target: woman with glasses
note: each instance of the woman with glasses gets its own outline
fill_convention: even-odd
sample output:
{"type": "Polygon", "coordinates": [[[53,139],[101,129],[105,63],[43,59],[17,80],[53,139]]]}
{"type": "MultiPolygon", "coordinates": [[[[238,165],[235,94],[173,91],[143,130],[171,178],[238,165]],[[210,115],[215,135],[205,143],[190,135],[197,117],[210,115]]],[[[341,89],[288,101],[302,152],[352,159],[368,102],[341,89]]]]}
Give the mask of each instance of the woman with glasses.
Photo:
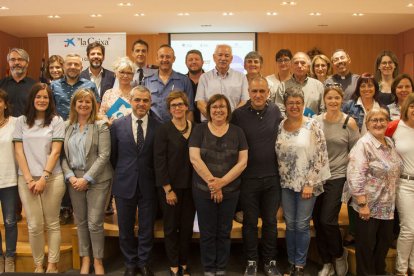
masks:
{"type": "Polygon", "coordinates": [[[200,232],[200,242],[201,258],[205,276],[220,276],[226,274],[226,268],[230,254],[230,248],[231,244],[230,235],[232,227],[232,222],[239,196],[241,182],[240,175],[247,166],[248,152],[247,140],[242,129],[230,123],[231,109],[229,100],[223,94],[215,94],[208,101],[206,110],[208,122],[196,125],[189,141],[190,160],[194,168],[193,181],[193,196],[197,212],[200,232]]]}
{"type": "Polygon", "coordinates": [[[375,79],[373,75],[369,73],[363,73],[358,80],[356,85],[356,89],[351,98],[343,107],[343,112],[350,115],[357,123],[360,132],[362,136],[367,132],[365,116],[368,112],[375,108],[377,109],[381,107],[378,101],[379,93],[380,93],[378,83],[375,79]]]}
{"type": "Polygon", "coordinates": [[[284,82],[290,79],[292,75],[291,72],[291,60],[293,56],[289,49],[281,49],[276,53],[275,58],[277,69],[277,73],[267,76],[266,78],[269,84],[270,93],[269,97],[272,102],[276,104],[276,94],[279,89],[278,89],[282,84],[284,82]]]}
{"type": "Polygon", "coordinates": [[[324,134],[317,121],[303,115],[304,107],[304,95],[302,90],[298,87],[292,87],[286,89],[284,100],[287,118],[282,121],[279,127],[275,148],[277,156],[282,190],[282,205],[286,226],[286,237],[288,260],[291,266],[289,273],[292,276],[300,276],[304,275],[304,268],[306,264],[307,254],[310,241],[310,221],[313,209],[317,196],[323,192],[323,185],[325,180],[330,178],[328,154],[324,134]]]}
{"type": "Polygon", "coordinates": [[[132,89],[132,85],[131,85],[136,67],[136,65],[127,57],[122,57],[116,61],[114,66],[114,70],[119,86],[108,90],[104,93],[99,111],[99,115],[108,121],[110,126],[114,120],[123,116],[130,114],[132,109],[129,103],[129,94],[132,89]]]}
{"type": "Polygon", "coordinates": [[[394,102],[386,106],[389,110],[390,114],[390,120],[396,120],[400,119],[401,112],[401,108],[405,100],[409,95],[413,93],[414,85],[412,78],[407,74],[401,74],[396,77],[393,82],[391,86],[391,93],[393,97],[394,102]]]}
{"type": "Polygon", "coordinates": [[[399,65],[398,60],[395,54],[392,51],[386,50],[381,52],[380,52],[376,59],[375,66],[374,71],[375,69],[375,78],[379,85],[379,91],[381,92],[379,96],[379,102],[385,105],[391,104],[393,100],[392,94],[392,85],[393,81],[399,73],[399,65]]]}
{"type": "Polygon", "coordinates": [[[347,182],[344,187],[342,200],[347,203],[350,199],[350,204],[357,214],[356,218],[355,233],[356,266],[357,276],[376,275],[386,275],[385,268],[385,259],[393,239],[393,233],[396,183],[400,177],[402,161],[395,148],[393,141],[385,135],[389,118],[387,110],[380,108],[374,108],[366,114],[365,123],[368,132],[355,144],[350,153],[347,171],[347,182]]]}
{"type": "Polygon", "coordinates": [[[190,253],[190,249],[195,211],[192,195],[191,184],[192,176],[192,169],[189,157],[188,140],[193,128],[193,124],[187,118],[187,113],[189,109],[189,104],[188,99],[185,93],[181,91],[173,91],[168,96],[166,100],[167,106],[172,118],[172,120],[162,125],[158,130],[155,137],[154,159],[156,179],[156,185],[158,189],[159,200],[163,211],[163,222],[165,238],[165,248],[170,264],[170,275],[175,276],[181,275],[186,276],[190,275],[188,267],[188,258],[190,253]]]}
{"type": "Polygon", "coordinates": [[[310,69],[311,73],[311,77],[312,77],[319,80],[320,82],[325,83],[326,79],[332,75],[332,66],[331,62],[328,57],[322,54],[320,54],[315,56],[312,60],[310,69]]]}

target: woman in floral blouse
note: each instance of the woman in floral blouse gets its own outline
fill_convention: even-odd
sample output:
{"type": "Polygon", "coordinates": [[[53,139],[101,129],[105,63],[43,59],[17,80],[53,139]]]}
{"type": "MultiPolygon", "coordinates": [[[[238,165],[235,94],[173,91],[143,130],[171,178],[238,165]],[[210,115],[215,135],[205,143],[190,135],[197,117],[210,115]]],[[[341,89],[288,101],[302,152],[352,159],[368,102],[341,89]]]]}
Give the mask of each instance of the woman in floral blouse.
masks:
{"type": "Polygon", "coordinates": [[[288,260],[291,265],[291,269],[288,275],[304,275],[304,267],[306,264],[307,253],[310,241],[310,221],[316,197],[323,192],[323,187],[324,181],[330,178],[328,155],[325,138],[322,130],[316,120],[303,116],[304,106],[304,95],[302,90],[297,87],[287,88],[284,97],[284,102],[287,118],[282,121],[279,128],[276,144],[276,152],[278,159],[279,171],[281,176],[282,198],[282,204],[286,226],[286,239],[288,256],[288,260]]]}
{"type": "Polygon", "coordinates": [[[357,275],[361,276],[368,275],[385,275],[385,258],[393,239],[393,225],[395,202],[395,185],[400,176],[402,162],[391,139],[385,136],[389,115],[385,109],[374,108],[367,114],[365,123],[368,131],[355,145],[351,151],[347,171],[347,182],[344,187],[343,202],[347,202],[352,196],[351,206],[358,214],[356,221],[356,235],[355,239],[357,275]]]}

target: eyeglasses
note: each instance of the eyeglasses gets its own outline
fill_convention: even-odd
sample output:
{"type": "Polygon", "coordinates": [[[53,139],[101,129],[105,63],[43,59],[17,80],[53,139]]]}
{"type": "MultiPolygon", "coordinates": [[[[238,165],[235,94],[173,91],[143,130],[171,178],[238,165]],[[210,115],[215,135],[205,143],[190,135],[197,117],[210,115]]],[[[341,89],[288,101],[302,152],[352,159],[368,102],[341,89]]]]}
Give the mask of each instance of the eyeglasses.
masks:
{"type": "Polygon", "coordinates": [[[134,74],[133,72],[127,72],[121,71],[119,72],[118,72],[120,76],[130,76],[134,74]]]}
{"type": "Polygon", "coordinates": [[[227,106],[225,105],[213,105],[212,104],[211,109],[227,109],[227,106]]]}
{"type": "Polygon", "coordinates": [[[315,63],[314,68],[325,68],[328,66],[325,64],[316,64],[315,63]]]}
{"type": "Polygon", "coordinates": [[[387,122],[388,122],[388,120],[383,118],[379,118],[379,119],[377,118],[372,119],[368,120],[372,123],[376,124],[378,123],[383,124],[387,122]]]}
{"type": "Polygon", "coordinates": [[[333,58],[332,61],[334,63],[340,62],[341,61],[345,61],[347,58],[348,57],[344,55],[342,56],[333,58]]]}
{"type": "Polygon", "coordinates": [[[9,62],[15,63],[17,62],[21,63],[19,62],[25,62],[26,60],[27,59],[19,58],[12,58],[8,60],[10,61],[9,62]]]}
{"type": "Polygon", "coordinates": [[[301,101],[298,101],[294,102],[286,102],[286,106],[292,107],[295,106],[302,106],[304,103],[301,101]]]}
{"type": "Polygon", "coordinates": [[[388,65],[389,66],[394,64],[394,62],[392,61],[384,61],[380,63],[382,67],[383,66],[387,66],[388,65]]]}
{"type": "Polygon", "coordinates": [[[327,88],[338,88],[342,89],[342,85],[339,83],[333,82],[335,83],[326,83],[325,86],[327,88]]]}
{"type": "Polygon", "coordinates": [[[289,63],[291,60],[288,58],[278,58],[276,61],[279,63],[289,63]]]}
{"type": "Polygon", "coordinates": [[[374,75],[373,75],[369,73],[363,73],[360,77],[364,79],[374,79],[374,75]]]}
{"type": "Polygon", "coordinates": [[[184,106],[185,104],[181,102],[180,103],[172,104],[170,104],[170,108],[173,109],[180,108],[184,106]]]}

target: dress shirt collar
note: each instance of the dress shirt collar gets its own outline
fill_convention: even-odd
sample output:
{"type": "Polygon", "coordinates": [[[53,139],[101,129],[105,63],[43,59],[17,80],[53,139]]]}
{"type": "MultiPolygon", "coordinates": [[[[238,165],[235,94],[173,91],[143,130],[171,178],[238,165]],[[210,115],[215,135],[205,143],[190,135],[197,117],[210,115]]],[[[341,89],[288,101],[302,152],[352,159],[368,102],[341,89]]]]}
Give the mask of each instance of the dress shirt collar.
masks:
{"type": "Polygon", "coordinates": [[[103,72],[103,68],[101,66],[101,69],[97,76],[94,75],[91,71],[90,67],[89,66],[88,70],[90,78],[98,78],[102,76],[103,72]]]}
{"type": "Polygon", "coordinates": [[[223,75],[218,71],[216,67],[213,70],[215,76],[221,77],[222,78],[226,78],[230,75],[231,71],[231,70],[230,66],[229,68],[225,74],[223,75]]]}

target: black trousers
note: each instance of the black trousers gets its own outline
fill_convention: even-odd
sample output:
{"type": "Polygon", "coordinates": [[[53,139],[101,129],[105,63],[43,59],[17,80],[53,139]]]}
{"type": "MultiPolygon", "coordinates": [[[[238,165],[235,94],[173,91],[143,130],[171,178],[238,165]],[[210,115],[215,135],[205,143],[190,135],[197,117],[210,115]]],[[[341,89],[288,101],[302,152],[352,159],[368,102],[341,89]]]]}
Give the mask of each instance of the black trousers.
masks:
{"type": "Polygon", "coordinates": [[[251,260],[258,261],[258,228],[257,226],[259,215],[262,219],[262,236],[261,240],[263,261],[266,263],[272,260],[276,260],[277,250],[277,221],[276,214],[280,205],[281,193],[280,180],[278,176],[261,178],[243,178],[241,186],[240,201],[243,212],[243,227],[242,229],[244,249],[247,260],[251,260]]]}
{"type": "Polygon", "coordinates": [[[390,246],[393,240],[393,220],[384,220],[372,218],[366,221],[357,216],[356,219],[356,234],[355,238],[356,260],[356,268],[358,276],[377,275],[386,275],[385,270],[386,265],[385,260],[390,246]]]}
{"type": "Polygon", "coordinates": [[[316,240],[318,252],[324,264],[332,262],[334,258],[338,258],[342,256],[343,252],[342,238],[338,222],[338,218],[342,203],[341,199],[343,188],[346,178],[337,178],[339,179],[328,180],[324,185],[324,193],[323,193],[317,197],[313,212],[313,220],[316,233],[316,240]]]}
{"type": "Polygon", "coordinates": [[[164,238],[166,253],[171,267],[176,267],[180,265],[187,265],[193,231],[193,226],[195,214],[195,210],[191,188],[185,189],[173,189],[178,199],[177,205],[172,206],[166,203],[166,196],[163,188],[159,188],[158,193],[159,197],[159,201],[163,211],[163,221],[165,240],[164,238]]]}

